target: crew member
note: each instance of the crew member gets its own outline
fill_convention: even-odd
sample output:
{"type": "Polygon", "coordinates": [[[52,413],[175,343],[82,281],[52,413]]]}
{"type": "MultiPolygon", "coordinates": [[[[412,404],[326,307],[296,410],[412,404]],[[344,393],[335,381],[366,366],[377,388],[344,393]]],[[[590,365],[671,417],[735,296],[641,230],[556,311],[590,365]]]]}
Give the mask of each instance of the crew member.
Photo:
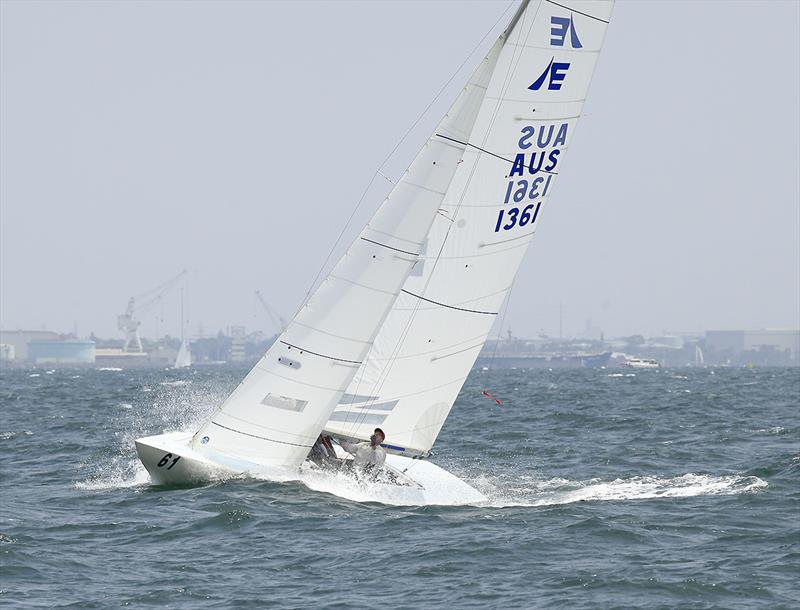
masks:
{"type": "Polygon", "coordinates": [[[380,446],[385,439],[385,434],[380,428],[376,428],[370,438],[369,443],[365,442],[354,444],[343,442],[340,443],[343,448],[354,456],[353,462],[357,473],[362,474],[366,474],[370,473],[375,477],[378,473],[386,460],[386,451],[380,446]]]}

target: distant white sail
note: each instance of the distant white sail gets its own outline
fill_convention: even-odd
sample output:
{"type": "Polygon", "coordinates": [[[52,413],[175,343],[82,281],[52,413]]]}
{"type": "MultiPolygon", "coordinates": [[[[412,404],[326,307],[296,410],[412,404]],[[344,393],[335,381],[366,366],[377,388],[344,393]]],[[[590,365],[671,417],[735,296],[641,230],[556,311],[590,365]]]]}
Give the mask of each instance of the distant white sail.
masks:
{"type": "Polygon", "coordinates": [[[185,339],[182,342],[176,357],[174,368],[185,368],[191,366],[191,354],[188,343],[185,339]]]}
{"type": "Polygon", "coordinates": [[[418,258],[433,221],[465,152],[465,141],[471,131],[485,93],[484,83],[495,67],[502,45],[498,43],[482,63],[475,78],[467,85],[398,183],[336,266],[263,357],[207,424],[194,435],[192,445],[195,449],[283,467],[297,466],[302,462],[364,360],[378,332],[418,258]]]}
{"type": "Polygon", "coordinates": [[[380,331],[369,354],[324,429],[345,437],[367,439],[377,425],[385,430],[390,448],[405,454],[425,454],[431,448],[493,324],[541,219],[581,113],[612,9],[611,0],[544,0],[526,5],[500,40],[505,41],[471,132],[452,139],[454,144],[469,145],[423,246],[424,252],[380,331]]]}
{"type": "Polygon", "coordinates": [[[705,364],[703,351],[699,345],[695,345],[695,365],[700,366],[705,364]]]}

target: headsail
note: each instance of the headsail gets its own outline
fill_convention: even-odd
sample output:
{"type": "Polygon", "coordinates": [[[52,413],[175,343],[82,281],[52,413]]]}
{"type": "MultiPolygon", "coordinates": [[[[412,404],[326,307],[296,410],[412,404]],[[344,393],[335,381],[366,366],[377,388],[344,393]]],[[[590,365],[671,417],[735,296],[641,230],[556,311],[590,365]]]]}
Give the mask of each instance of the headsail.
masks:
{"type": "Polygon", "coordinates": [[[542,217],[542,210],[552,191],[583,106],[612,9],[612,0],[540,0],[524,5],[501,38],[506,40],[469,137],[453,138],[454,143],[467,144],[466,152],[423,246],[424,252],[390,312],[366,359],[325,428],[336,435],[366,439],[377,424],[387,432],[389,445],[399,452],[424,455],[431,448],[493,324],[542,217]]]}
{"type": "Polygon", "coordinates": [[[471,132],[485,92],[485,85],[497,62],[502,45],[497,44],[479,68],[475,79],[462,91],[452,107],[390,194],[352,245],[263,357],[207,424],[196,433],[192,442],[193,448],[239,457],[256,462],[289,467],[301,463],[362,363],[411,270],[417,262],[422,246],[465,151],[464,142],[471,132]]]}

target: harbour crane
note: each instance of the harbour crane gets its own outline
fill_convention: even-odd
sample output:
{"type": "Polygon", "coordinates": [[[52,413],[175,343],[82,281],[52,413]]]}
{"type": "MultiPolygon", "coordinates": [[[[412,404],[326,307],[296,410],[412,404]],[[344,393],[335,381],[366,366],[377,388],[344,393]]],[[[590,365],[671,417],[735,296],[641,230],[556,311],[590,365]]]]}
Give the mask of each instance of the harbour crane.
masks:
{"type": "Polygon", "coordinates": [[[255,296],[278,329],[279,334],[286,328],[287,324],[285,319],[274,311],[268,304],[262,295],[259,290],[255,290],[255,296]]]}
{"type": "Polygon", "coordinates": [[[184,269],[178,274],[152,289],[129,299],[125,313],[118,316],[118,329],[125,333],[124,352],[142,352],[143,348],[139,331],[141,321],[134,316],[140,316],[157,303],[187,275],[188,271],[184,269]]]}

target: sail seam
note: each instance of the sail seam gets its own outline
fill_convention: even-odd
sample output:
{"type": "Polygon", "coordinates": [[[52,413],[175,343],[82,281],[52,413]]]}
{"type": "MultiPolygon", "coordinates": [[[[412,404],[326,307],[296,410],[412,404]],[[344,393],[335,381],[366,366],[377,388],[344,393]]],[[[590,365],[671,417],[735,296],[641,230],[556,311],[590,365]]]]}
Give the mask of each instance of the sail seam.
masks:
{"type": "Polygon", "coordinates": [[[419,256],[419,253],[415,253],[390,246],[364,237],[360,237],[360,239],[368,242],[392,250],[406,254],[417,257],[419,256]]]}
{"type": "Polygon", "coordinates": [[[373,233],[377,233],[388,236],[394,239],[412,244],[416,246],[421,246],[423,242],[420,242],[404,238],[397,235],[376,229],[368,225],[366,229],[373,233]]]}
{"type": "MultiPolygon", "coordinates": [[[[431,355],[440,352],[457,347],[465,343],[470,343],[479,339],[485,340],[485,333],[481,333],[481,335],[476,336],[464,341],[459,342],[442,347],[438,347],[432,350],[424,352],[418,352],[410,354],[402,355],[396,357],[395,360],[404,360],[414,358],[418,358],[431,355]]],[[[390,359],[386,358],[370,358],[370,361],[375,362],[386,361],[390,359]]],[[[430,310],[422,309],[421,311],[432,311],[430,310]]],[[[364,403],[368,401],[360,401],[364,403]]]]}
{"type": "MultiPolygon", "coordinates": [[[[522,44],[510,42],[508,44],[512,46],[523,48],[542,50],[552,51],[552,47],[539,45],[522,44]]],[[[582,54],[599,54],[600,51],[596,49],[582,49],[564,48],[559,50],[559,52],[565,52],[569,53],[572,52],[582,54]]]]}
{"type": "Polygon", "coordinates": [[[545,0],[548,2],[555,5],[575,13],[577,13],[590,18],[600,21],[604,23],[609,24],[610,22],[601,18],[595,16],[572,8],[568,6],[558,3],[553,0],[545,0]]]}
{"type": "Polygon", "coordinates": [[[396,295],[394,291],[388,291],[384,290],[357,282],[340,276],[335,275],[332,273],[328,276],[331,278],[351,284],[368,290],[392,296],[396,295]]]}
{"type": "Polygon", "coordinates": [[[549,104],[576,104],[585,102],[586,98],[571,100],[546,100],[542,99],[538,100],[527,100],[505,97],[488,96],[487,94],[486,99],[488,99],[506,102],[511,102],[530,105],[549,104]]]}
{"type": "Polygon", "coordinates": [[[315,352],[281,340],[280,342],[289,347],[297,349],[304,353],[308,353],[320,357],[336,361],[360,365],[363,361],[357,361],[340,358],[335,357],[315,352]]]}
{"type": "Polygon", "coordinates": [[[481,343],[459,350],[440,356],[435,356],[431,358],[431,361],[436,361],[442,359],[465,352],[472,350],[476,348],[480,348],[484,345],[482,341],[481,343]]]}
{"type": "Polygon", "coordinates": [[[486,247],[508,243],[513,241],[517,241],[523,239],[527,237],[531,237],[535,234],[535,230],[526,234],[518,236],[519,237],[510,238],[506,240],[502,240],[493,242],[479,244],[480,248],[486,247]]]}
{"type": "Polygon", "coordinates": [[[289,445],[299,447],[312,447],[312,445],[298,444],[285,441],[281,441],[274,439],[269,438],[256,435],[231,428],[218,423],[212,420],[212,424],[227,430],[232,431],[236,433],[255,438],[281,444],[289,445]]]}
{"type": "MultiPolygon", "coordinates": [[[[582,118],[580,114],[576,115],[566,116],[549,116],[545,118],[527,117],[520,115],[513,117],[513,119],[518,121],[537,122],[545,122],[563,120],[569,120],[582,118]]],[[[563,147],[559,150],[563,150],[567,147],[563,147]]]]}
{"type": "Polygon", "coordinates": [[[488,315],[497,315],[497,312],[493,312],[477,310],[462,308],[450,305],[432,300],[413,293],[407,290],[403,289],[402,292],[419,299],[427,302],[447,308],[465,312],[472,313],[488,315]]]}
{"type": "Polygon", "coordinates": [[[292,325],[297,325],[314,331],[328,336],[343,340],[361,344],[366,345],[370,345],[373,343],[368,340],[363,340],[339,335],[322,330],[316,327],[293,320],[292,325]]]}
{"type": "Polygon", "coordinates": [[[270,369],[267,369],[260,366],[256,365],[262,372],[284,380],[308,387],[334,392],[341,391],[341,388],[323,386],[296,379],[281,375],[270,369]]]}
{"type": "Polygon", "coordinates": [[[438,191],[410,181],[406,181],[406,185],[413,187],[441,196],[444,196],[446,193],[446,191],[438,191]]]}

